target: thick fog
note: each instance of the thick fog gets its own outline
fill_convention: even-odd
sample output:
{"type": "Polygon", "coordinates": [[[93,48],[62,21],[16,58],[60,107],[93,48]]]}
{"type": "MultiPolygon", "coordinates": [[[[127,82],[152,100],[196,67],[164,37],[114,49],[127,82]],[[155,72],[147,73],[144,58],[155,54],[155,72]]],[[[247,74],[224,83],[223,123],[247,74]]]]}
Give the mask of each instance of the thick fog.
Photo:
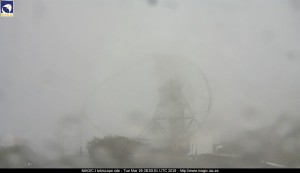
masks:
{"type": "Polygon", "coordinates": [[[300,166],[299,146],[300,142],[300,106],[300,2],[296,0],[185,0],[91,0],[87,1],[55,0],[32,0],[24,1],[14,0],[14,17],[0,17],[0,146],[4,147],[22,144],[32,149],[36,156],[45,162],[59,158],[62,150],[66,155],[77,154],[82,146],[83,152],[87,155],[87,143],[95,137],[102,138],[106,136],[117,135],[133,138],[138,136],[153,117],[161,95],[169,80],[175,79],[181,82],[188,97],[198,96],[190,100],[194,115],[201,125],[191,138],[192,154],[213,153],[213,144],[217,141],[233,142],[241,147],[235,151],[239,154],[254,155],[265,161],[288,166],[300,166]],[[293,155],[282,160],[272,161],[267,159],[279,150],[293,155]],[[256,154],[268,147],[275,148],[264,155],[256,154]]]}

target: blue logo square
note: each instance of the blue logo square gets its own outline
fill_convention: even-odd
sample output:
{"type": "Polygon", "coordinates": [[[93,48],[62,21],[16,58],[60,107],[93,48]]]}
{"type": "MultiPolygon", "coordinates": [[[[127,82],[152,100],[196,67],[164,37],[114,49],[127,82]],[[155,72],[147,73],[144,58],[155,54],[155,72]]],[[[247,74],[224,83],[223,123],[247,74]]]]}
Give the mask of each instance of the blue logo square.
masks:
{"type": "Polygon", "coordinates": [[[13,14],[13,9],[14,11],[13,6],[13,1],[1,1],[1,13],[3,14],[7,13],[5,14],[13,14]]]}

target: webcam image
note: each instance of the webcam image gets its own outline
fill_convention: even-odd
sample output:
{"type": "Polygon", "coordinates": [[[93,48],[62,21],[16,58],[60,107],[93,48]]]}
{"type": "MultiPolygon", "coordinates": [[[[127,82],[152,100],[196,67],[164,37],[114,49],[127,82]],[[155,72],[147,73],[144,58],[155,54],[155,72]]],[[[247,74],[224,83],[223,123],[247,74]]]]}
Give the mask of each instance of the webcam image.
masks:
{"type": "Polygon", "coordinates": [[[70,168],[84,172],[217,172],[223,168],[246,169],[270,169],[300,168],[300,0],[120,0],[0,0],[0,165],[0,169],[13,168],[39,169],[70,168]]]}

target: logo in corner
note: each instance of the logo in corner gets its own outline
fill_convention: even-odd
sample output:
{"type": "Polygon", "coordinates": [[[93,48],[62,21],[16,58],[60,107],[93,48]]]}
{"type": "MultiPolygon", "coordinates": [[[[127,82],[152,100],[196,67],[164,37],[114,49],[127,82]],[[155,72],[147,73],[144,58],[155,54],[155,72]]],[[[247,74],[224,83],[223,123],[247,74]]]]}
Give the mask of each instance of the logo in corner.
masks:
{"type": "Polygon", "coordinates": [[[13,1],[6,0],[2,0],[1,2],[0,0],[1,7],[1,11],[0,15],[3,17],[11,17],[13,16],[14,6],[13,1]]]}

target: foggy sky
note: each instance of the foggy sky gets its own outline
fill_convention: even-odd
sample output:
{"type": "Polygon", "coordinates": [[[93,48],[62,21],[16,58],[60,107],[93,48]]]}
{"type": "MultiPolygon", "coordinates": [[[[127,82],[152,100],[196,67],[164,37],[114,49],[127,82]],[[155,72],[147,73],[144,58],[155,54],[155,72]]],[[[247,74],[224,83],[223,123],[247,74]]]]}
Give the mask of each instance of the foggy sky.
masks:
{"type": "MultiPolygon", "coordinates": [[[[187,59],[200,68],[206,76],[212,91],[212,108],[207,122],[201,129],[195,141],[204,153],[210,149],[210,141],[224,132],[230,133],[272,124],[282,113],[299,116],[300,90],[300,5],[294,0],[247,0],[243,1],[237,0],[188,0],[184,1],[164,0],[153,4],[148,1],[128,0],[77,1],[63,0],[58,1],[36,0],[21,1],[15,0],[14,18],[0,17],[0,139],[3,143],[13,137],[20,137],[30,140],[33,145],[42,147],[47,141],[56,141],[58,123],[63,117],[81,114],[85,103],[93,90],[102,82],[126,68],[145,60],[173,55],[187,59]],[[252,112],[249,118],[247,112],[252,112]]],[[[148,77],[138,76],[147,82],[148,77]]],[[[111,117],[101,116],[104,121],[111,117]]],[[[155,103],[156,99],[149,102],[155,103]]]]}

